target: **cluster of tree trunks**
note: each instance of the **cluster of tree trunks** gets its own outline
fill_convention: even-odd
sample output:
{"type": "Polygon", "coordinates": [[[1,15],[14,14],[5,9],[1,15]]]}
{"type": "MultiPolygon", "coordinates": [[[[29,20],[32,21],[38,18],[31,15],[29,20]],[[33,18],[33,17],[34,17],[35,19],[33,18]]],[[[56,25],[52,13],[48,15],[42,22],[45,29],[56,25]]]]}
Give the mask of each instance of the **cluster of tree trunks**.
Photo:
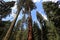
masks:
{"type": "MultiPolygon", "coordinates": [[[[43,2],[43,7],[47,15],[48,19],[48,21],[44,19],[42,15],[38,12],[36,12],[37,14],[37,18],[38,20],[41,24],[40,23],[41,27],[41,38],[39,39],[38,40],[42,39],[40,40],[60,40],[59,38],[60,36],[59,34],[57,34],[60,32],[60,30],[59,31],[60,28],[60,11],[59,13],[60,7],[59,9],[57,3],[51,2],[43,2]],[[59,29],[57,29],[56,31],[56,28],[59,28],[59,29]],[[57,33],[57,30],[58,30],[58,33],[57,33]]],[[[20,12],[23,6],[25,8],[25,12],[29,14],[28,17],[28,36],[27,40],[33,40],[33,35],[31,35],[35,33],[33,33],[32,22],[31,11],[36,8],[35,4],[30,0],[25,0],[25,3],[24,0],[19,0],[19,2],[17,4],[17,13],[16,11],[17,14],[15,18],[11,24],[9,29],[8,30],[6,34],[3,38],[3,40],[9,40],[10,36],[11,38],[12,31],[14,27],[19,14],[20,14],[20,12]]],[[[1,4],[0,5],[1,10],[0,11],[0,26],[4,27],[3,26],[3,21],[1,21],[2,19],[3,18],[7,16],[11,11],[11,7],[13,7],[15,2],[13,1],[11,2],[5,2],[1,4]]],[[[37,36],[39,33],[37,34],[36,32],[37,36]]],[[[38,35],[37,39],[39,37],[38,35]]],[[[38,28],[37,27],[37,29],[38,29],[38,28]]],[[[16,38],[16,40],[17,40],[17,39],[16,38]]]]}

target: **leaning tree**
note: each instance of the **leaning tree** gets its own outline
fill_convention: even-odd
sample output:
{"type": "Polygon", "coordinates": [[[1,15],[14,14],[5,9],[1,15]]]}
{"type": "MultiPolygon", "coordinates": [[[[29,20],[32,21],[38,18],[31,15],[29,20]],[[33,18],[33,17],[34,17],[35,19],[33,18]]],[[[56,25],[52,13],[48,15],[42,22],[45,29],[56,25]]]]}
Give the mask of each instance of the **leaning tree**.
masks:
{"type": "Polygon", "coordinates": [[[16,16],[12,23],[11,24],[9,29],[6,34],[6,36],[2,39],[4,40],[8,40],[11,34],[15,24],[19,14],[20,14],[20,12],[24,3],[23,0],[17,0],[17,9],[16,16]]]}
{"type": "MultiPolygon", "coordinates": [[[[4,18],[11,13],[11,7],[13,7],[15,3],[14,1],[8,2],[1,2],[0,0],[1,5],[0,3],[0,26],[5,26],[3,25],[4,21],[2,21],[2,18],[4,18]],[[2,24],[1,25],[1,23],[2,23],[2,24]]],[[[5,38],[4,40],[6,40],[5,38]]]]}
{"type": "Polygon", "coordinates": [[[0,27],[5,27],[6,26],[4,21],[2,21],[2,18],[4,18],[11,13],[11,7],[13,7],[15,2],[14,1],[10,2],[5,2],[2,0],[0,2],[0,27]]]}
{"type": "Polygon", "coordinates": [[[6,37],[5,35],[4,40],[8,40],[12,31],[16,21],[21,9],[22,9],[23,6],[25,8],[25,12],[30,14],[29,17],[29,21],[28,19],[29,25],[28,23],[29,27],[29,31],[31,32],[28,32],[29,38],[28,36],[28,40],[32,40],[32,24],[31,11],[35,8],[36,8],[35,4],[31,1],[33,0],[17,0],[17,13],[16,17],[12,23],[8,31],[7,32],[6,37]]]}

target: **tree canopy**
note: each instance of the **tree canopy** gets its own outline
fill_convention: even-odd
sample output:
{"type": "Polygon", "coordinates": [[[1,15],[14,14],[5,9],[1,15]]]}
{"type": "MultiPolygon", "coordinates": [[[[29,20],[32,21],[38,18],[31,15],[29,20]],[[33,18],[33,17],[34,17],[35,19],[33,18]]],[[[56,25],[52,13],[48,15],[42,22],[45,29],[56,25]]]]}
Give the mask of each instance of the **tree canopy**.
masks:
{"type": "Polygon", "coordinates": [[[7,16],[7,15],[11,13],[11,7],[13,7],[15,3],[14,1],[10,2],[5,2],[0,4],[0,14],[2,18],[7,16]]]}

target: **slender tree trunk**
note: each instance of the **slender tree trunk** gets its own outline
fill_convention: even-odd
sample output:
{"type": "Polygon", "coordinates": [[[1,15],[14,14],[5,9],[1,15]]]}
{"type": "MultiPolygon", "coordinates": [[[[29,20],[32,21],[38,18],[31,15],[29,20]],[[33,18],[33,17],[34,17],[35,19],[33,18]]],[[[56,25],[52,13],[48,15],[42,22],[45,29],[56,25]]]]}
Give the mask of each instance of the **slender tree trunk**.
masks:
{"type": "Polygon", "coordinates": [[[19,10],[17,10],[16,14],[17,13],[16,17],[13,22],[12,22],[10,27],[7,32],[4,38],[2,39],[5,40],[9,40],[9,38],[11,34],[14,27],[15,23],[17,19],[21,9],[19,10]]]}
{"type": "Polygon", "coordinates": [[[1,24],[3,24],[2,21],[3,23],[2,18],[0,15],[0,27],[4,27],[5,26],[1,24]]]}
{"type": "Polygon", "coordinates": [[[40,21],[41,25],[40,23],[41,27],[41,40],[43,40],[43,27],[41,26],[43,26],[41,22],[40,21]]]}
{"type": "Polygon", "coordinates": [[[43,23],[41,22],[40,21],[41,25],[40,23],[41,27],[41,40],[43,40],[43,23]]]}
{"type": "Polygon", "coordinates": [[[0,21],[2,19],[1,15],[0,17],[0,21]]]}
{"type": "Polygon", "coordinates": [[[28,18],[28,40],[32,40],[32,22],[31,11],[29,9],[29,14],[30,14],[28,18]]]}
{"type": "Polygon", "coordinates": [[[1,24],[1,18],[0,20],[0,26],[1,24]]]}

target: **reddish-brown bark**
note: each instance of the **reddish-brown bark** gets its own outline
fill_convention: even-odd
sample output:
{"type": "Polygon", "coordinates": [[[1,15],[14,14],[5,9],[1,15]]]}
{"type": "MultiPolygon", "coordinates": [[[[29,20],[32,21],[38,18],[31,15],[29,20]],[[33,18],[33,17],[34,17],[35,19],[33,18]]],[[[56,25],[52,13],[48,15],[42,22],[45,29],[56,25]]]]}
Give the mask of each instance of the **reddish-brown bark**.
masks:
{"type": "Polygon", "coordinates": [[[33,18],[29,17],[28,22],[28,40],[32,40],[32,19],[33,18]]]}

